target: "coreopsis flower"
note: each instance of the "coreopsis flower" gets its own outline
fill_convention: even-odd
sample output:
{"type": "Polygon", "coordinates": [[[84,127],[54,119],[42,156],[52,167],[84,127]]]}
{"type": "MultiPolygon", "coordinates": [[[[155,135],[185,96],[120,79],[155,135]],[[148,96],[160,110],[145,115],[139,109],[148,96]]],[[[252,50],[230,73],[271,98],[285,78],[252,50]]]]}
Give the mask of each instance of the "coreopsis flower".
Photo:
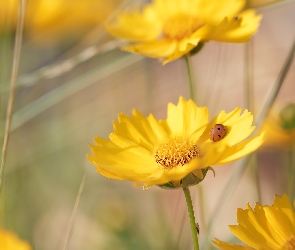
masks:
{"type": "Polygon", "coordinates": [[[0,249],[3,250],[31,250],[31,246],[26,242],[20,239],[14,234],[8,231],[1,229],[0,230],[0,249]]]}
{"type": "Polygon", "coordinates": [[[184,187],[196,184],[203,180],[209,166],[226,164],[242,157],[254,151],[262,144],[263,134],[244,141],[254,130],[252,114],[246,110],[241,116],[241,109],[237,108],[228,113],[222,111],[209,123],[209,110],[205,107],[197,107],[193,101],[180,97],[177,105],[168,103],[167,120],[157,120],[151,113],[147,118],[134,108],[131,118],[122,113],[118,115],[118,121],[113,121],[114,132],[109,135],[110,140],[99,137],[94,138],[95,145],[90,145],[93,155],[87,155],[87,159],[97,168],[97,172],[106,177],[121,180],[128,180],[147,187],[154,185],[160,185],[167,188],[184,187]],[[226,133],[219,133],[218,127],[214,130],[215,125],[224,126],[226,133]]]}
{"type": "Polygon", "coordinates": [[[264,123],[263,130],[267,132],[267,136],[264,143],[264,146],[269,147],[277,147],[279,146],[288,148],[295,144],[295,103],[290,103],[280,111],[279,115],[273,115],[268,118],[264,123]]]}
{"type": "MultiPolygon", "coordinates": [[[[84,34],[101,24],[114,10],[122,0],[110,0],[106,1],[102,0],[70,0],[29,0],[26,5],[26,14],[25,25],[26,37],[36,42],[48,43],[79,38],[84,34]]],[[[3,31],[15,30],[18,14],[18,0],[0,0],[0,36],[3,31]]]]}
{"type": "Polygon", "coordinates": [[[233,234],[248,246],[243,246],[231,244],[215,239],[214,244],[221,249],[226,250],[238,250],[247,249],[251,250],[255,249],[260,250],[295,250],[295,213],[289,199],[285,193],[282,197],[276,195],[272,206],[263,206],[258,203],[257,202],[253,210],[248,203],[245,210],[241,209],[237,209],[237,220],[240,225],[230,225],[229,228],[233,234]]]}
{"type": "Polygon", "coordinates": [[[177,59],[187,54],[202,43],[211,40],[221,42],[239,43],[248,41],[257,30],[261,19],[260,15],[255,14],[254,9],[243,10],[246,0],[155,0],[150,4],[146,5],[141,11],[136,11],[119,15],[115,22],[106,25],[108,32],[114,36],[128,41],[130,45],[122,47],[123,50],[141,54],[149,57],[158,58],[164,60],[164,64],[177,59]]]}

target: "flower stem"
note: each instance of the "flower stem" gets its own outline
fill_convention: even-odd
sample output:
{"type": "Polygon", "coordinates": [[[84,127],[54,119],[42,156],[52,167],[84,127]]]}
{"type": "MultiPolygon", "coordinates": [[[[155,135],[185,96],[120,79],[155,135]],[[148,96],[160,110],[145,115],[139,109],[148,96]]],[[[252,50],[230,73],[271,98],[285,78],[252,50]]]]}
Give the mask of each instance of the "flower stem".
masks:
{"type": "Polygon", "coordinates": [[[193,240],[194,248],[194,250],[199,250],[198,236],[197,225],[195,221],[194,211],[193,208],[192,201],[190,193],[189,188],[185,187],[183,189],[186,200],[190,221],[191,228],[193,240]]]}
{"type": "Polygon", "coordinates": [[[187,71],[189,80],[190,98],[196,103],[195,94],[194,83],[194,79],[192,71],[191,58],[190,56],[184,56],[184,57],[186,64],[187,71]]]}
{"type": "MultiPolygon", "coordinates": [[[[188,56],[184,56],[184,57],[186,64],[189,81],[190,97],[197,105],[195,94],[195,88],[193,72],[192,68],[191,57],[190,55],[186,55],[188,56]]],[[[204,216],[204,205],[205,203],[203,201],[203,191],[201,186],[199,183],[198,187],[198,191],[200,199],[200,211],[201,221],[203,222],[205,221],[204,216]]],[[[195,229],[196,231],[196,227],[195,225],[195,229]]],[[[202,44],[201,47],[203,46],[202,44]]],[[[189,193],[189,190],[188,191],[189,193]]],[[[197,236],[196,237],[197,239],[197,236]]]]}

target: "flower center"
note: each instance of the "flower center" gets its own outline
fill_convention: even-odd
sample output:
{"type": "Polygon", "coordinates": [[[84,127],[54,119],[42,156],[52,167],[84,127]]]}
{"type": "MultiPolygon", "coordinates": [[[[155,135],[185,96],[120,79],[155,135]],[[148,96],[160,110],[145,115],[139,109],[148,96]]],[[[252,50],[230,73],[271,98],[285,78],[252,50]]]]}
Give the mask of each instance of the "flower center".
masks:
{"type": "Polygon", "coordinates": [[[186,37],[188,37],[203,25],[200,21],[199,19],[194,16],[185,14],[178,14],[180,15],[173,16],[166,21],[163,27],[164,38],[180,40],[186,37]]]}
{"type": "Polygon", "coordinates": [[[284,250],[295,250],[295,237],[293,234],[285,243],[283,247],[284,250]]]}
{"type": "Polygon", "coordinates": [[[172,168],[178,166],[182,166],[187,163],[194,158],[199,156],[200,151],[199,147],[189,140],[185,139],[185,140],[179,137],[176,137],[171,139],[167,142],[159,145],[156,149],[154,153],[154,157],[155,157],[157,163],[161,165],[165,168],[172,168]]]}

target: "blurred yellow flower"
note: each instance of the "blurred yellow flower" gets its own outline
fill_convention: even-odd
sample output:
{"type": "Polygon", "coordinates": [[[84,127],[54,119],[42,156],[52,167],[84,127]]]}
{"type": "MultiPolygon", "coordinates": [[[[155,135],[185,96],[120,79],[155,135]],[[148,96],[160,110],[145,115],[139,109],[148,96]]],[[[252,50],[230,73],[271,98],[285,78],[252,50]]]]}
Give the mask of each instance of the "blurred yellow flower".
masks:
{"type": "Polygon", "coordinates": [[[282,197],[276,195],[272,206],[263,206],[258,203],[257,202],[253,210],[248,203],[245,210],[241,209],[237,209],[237,220],[240,225],[230,225],[229,228],[234,235],[248,245],[248,247],[226,243],[216,239],[214,240],[214,244],[221,249],[228,250],[256,249],[259,250],[295,250],[295,213],[289,199],[285,193],[282,197]]]}
{"type": "Polygon", "coordinates": [[[146,5],[141,12],[124,13],[119,16],[115,22],[106,26],[109,33],[116,37],[129,41],[131,45],[124,46],[122,49],[130,52],[139,53],[146,56],[163,59],[165,63],[175,60],[187,54],[201,42],[205,42],[211,40],[222,42],[235,42],[233,43],[247,42],[253,34],[257,31],[261,17],[255,14],[254,10],[248,10],[242,11],[246,1],[244,0],[185,0],[154,0],[153,3],[146,5]]]}
{"type": "MultiPolygon", "coordinates": [[[[80,37],[84,33],[100,24],[110,15],[122,0],[108,0],[110,1],[98,0],[32,0],[27,1],[25,27],[25,31],[27,36],[36,41],[51,42],[59,40],[63,40],[80,37]]],[[[16,27],[18,0],[0,0],[0,32],[9,28],[13,30],[16,27]]]]}
{"type": "Polygon", "coordinates": [[[154,185],[170,184],[166,187],[181,187],[197,184],[193,178],[196,177],[201,181],[204,177],[205,171],[209,166],[226,164],[244,156],[254,151],[261,145],[263,138],[263,134],[254,138],[244,141],[253,131],[255,127],[252,126],[253,116],[246,109],[241,116],[241,109],[237,108],[229,113],[222,111],[208,124],[209,114],[207,107],[197,107],[195,103],[191,100],[187,101],[181,96],[177,105],[168,103],[167,120],[158,120],[151,114],[146,118],[134,108],[132,117],[128,117],[122,113],[118,115],[118,122],[113,121],[114,132],[109,135],[110,141],[99,137],[94,138],[96,145],[90,145],[93,155],[87,155],[88,160],[97,167],[97,171],[105,177],[121,180],[128,180],[147,187],[154,185]],[[226,128],[226,134],[224,138],[215,142],[211,141],[209,135],[210,131],[215,124],[223,124],[226,128]],[[187,175],[188,179],[183,180],[187,175]]]}
{"type": "Polygon", "coordinates": [[[2,229],[0,229],[0,249],[3,250],[31,250],[31,249],[30,245],[26,242],[20,239],[15,235],[12,233],[2,229]]]}
{"type": "Polygon", "coordinates": [[[263,126],[263,130],[266,131],[267,135],[263,144],[264,146],[279,147],[283,146],[288,148],[295,144],[295,104],[291,103],[282,109],[280,113],[276,116],[270,116],[265,122],[263,126]]]}

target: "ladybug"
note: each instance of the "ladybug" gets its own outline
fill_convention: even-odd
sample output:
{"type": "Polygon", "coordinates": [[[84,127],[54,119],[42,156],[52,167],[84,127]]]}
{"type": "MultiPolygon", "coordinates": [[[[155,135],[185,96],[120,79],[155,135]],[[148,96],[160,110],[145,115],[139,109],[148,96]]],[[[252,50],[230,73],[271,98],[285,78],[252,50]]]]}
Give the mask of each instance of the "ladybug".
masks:
{"type": "Polygon", "coordinates": [[[219,141],[225,137],[226,133],[226,127],[224,125],[220,124],[215,124],[213,128],[211,129],[209,134],[210,136],[210,141],[211,139],[214,143],[215,142],[219,141]]]}

